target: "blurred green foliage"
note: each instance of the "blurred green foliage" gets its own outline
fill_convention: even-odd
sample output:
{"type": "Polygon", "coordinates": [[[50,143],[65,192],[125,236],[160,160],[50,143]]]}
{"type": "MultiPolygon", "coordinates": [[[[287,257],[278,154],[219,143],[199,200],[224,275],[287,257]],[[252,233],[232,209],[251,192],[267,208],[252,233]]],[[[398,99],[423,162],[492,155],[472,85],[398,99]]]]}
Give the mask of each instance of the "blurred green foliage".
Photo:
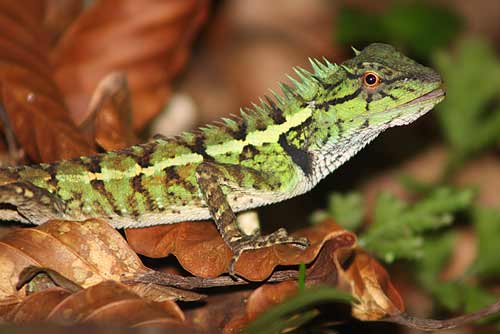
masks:
{"type": "Polygon", "coordinates": [[[450,165],[451,169],[460,165],[466,158],[500,141],[500,62],[491,45],[484,40],[476,39],[468,39],[461,42],[455,52],[439,52],[433,57],[438,71],[442,75],[447,87],[447,96],[444,102],[438,105],[435,114],[439,119],[442,131],[450,147],[450,165]]]}
{"type": "MultiPolygon", "coordinates": [[[[391,262],[397,259],[419,259],[423,255],[424,236],[429,232],[451,224],[453,220],[454,213],[470,207],[474,194],[471,189],[460,189],[449,187],[437,187],[413,203],[401,200],[387,192],[382,192],[377,198],[374,210],[372,222],[360,235],[359,244],[371,253],[383,259],[387,262],[391,262]]],[[[343,225],[342,216],[338,216],[339,211],[335,207],[329,209],[328,214],[334,218],[337,222],[347,228],[353,225],[343,225]]],[[[347,201],[355,195],[351,193],[345,196],[344,201],[339,193],[334,195],[337,202],[347,201]]],[[[357,208],[352,207],[353,211],[363,212],[360,200],[357,208]]]]}
{"type": "Polygon", "coordinates": [[[337,223],[349,230],[356,230],[362,223],[364,216],[364,207],[361,194],[353,192],[348,194],[343,195],[338,193],[329,194],[327,211],[333,216],[335,217],[337,223]]]}
{"type": "Polygon", "coordinates": [[[475,233],[478,239],[477,258],[469,272],[470,274],[474,274],[484,278],[500,274],[500,263],[499,259],[500,251],[500,243],[498,239],[500,235],[500,212],[496,210],[487,208],[476,208],[473,213],[473,218],[475,233]]]}
{"type": "Polygon", "coordinates": [[[352,7],[344,7],[340,12],[337,18],[338,22],[335,30],[337,42],[346,45],[359,45],[368,44],[376,41],[388,43],[408,51],[416,58],[420,60],[428,59],[430,55],[438,49],[446,45],[461,31],[463,24],[461,17],[448,8],[434,6],[429,2],[419,1],[421,2],[396,2],[382,13],[377,14],[352,7]]]}
{"type": "Polygon", "coordinates": [[[414,270],[415,276],[421,285],[435,296],[439,304],[451,311],[459,312],[460,311],[471,312],[495,302],[497,298],[481,285],[481,279],[494,273],[498,273],[500,268],[498,261],[497,254],[488,252],[499,248],[497,240],[499,228],[500,212],[488,209],[470,208],[470,221],[476,229],[478,252],[476,260],[463,276],[453,280],[445,281],[441,279],[441,273],[449,260],[455,247],[460,247],[455,230],[448,230],[426,238],[422,249],[424,254],[415,264],[414,270]]]}
{"type": "MultiPolygon", "coordinates": [[[[500,265],[498,258],[500,247],[498,240],[500,233],[500,214],[498,210],[481,208],[474,204],[474,192],[470,189],[462,189],[440,186],[438,187],[428,187],[425,193],[414,193],[413,197],[421,197],[412,202],[399,199],[385,191],[378,196],[374,210],[372,223],[359,232],[360,245],[384,261],[390,263],[397,259],[411,260],[414,276],[421,286],[435,297],[439,304],[451,311],[473,311],[493,303],[497,298],[481,285],[482,280],[500,274],[500,265]],[[455,248],[459,247],[456,230],[451,228],[442,228],[453,223],[456,213],[461,213],[461,224],[473,225],[477,239],[477,254],[476,259],[467,271],[459,278],[449,281],[442,280],[441,275],[455,248]]],[[[325,214],[341,224],[341,220],[337,219],[338,210],[330,208],[325,214]]],[[[347,201],[355,195],[351,193],[346,195],[334,194],[338,202],[347,201]]],[[[356,210],[363,210],[361,206],[356,210]]]]}

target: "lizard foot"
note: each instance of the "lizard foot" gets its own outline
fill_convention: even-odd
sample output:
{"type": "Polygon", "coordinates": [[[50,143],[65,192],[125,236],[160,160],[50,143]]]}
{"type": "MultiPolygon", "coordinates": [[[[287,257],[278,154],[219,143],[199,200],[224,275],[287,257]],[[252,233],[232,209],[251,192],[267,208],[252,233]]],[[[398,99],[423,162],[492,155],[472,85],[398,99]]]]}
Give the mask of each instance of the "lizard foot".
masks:
{"type": "Polygon", "coordinates": [[[244,251],[248,250],[259,249],[281,244],[289,244],[300,249],[305,249],[311,244],[306,237],[295,237],[289,236],[287,232],[284,228],[281,228],[276,231],[268,235],[262,236],[258,235],[254,236],[247,236],[239,239],[230,245],[233,252],[229,268],[229,275],[235,278],[236,276],[234,269],[236,262],[244,251]]]}

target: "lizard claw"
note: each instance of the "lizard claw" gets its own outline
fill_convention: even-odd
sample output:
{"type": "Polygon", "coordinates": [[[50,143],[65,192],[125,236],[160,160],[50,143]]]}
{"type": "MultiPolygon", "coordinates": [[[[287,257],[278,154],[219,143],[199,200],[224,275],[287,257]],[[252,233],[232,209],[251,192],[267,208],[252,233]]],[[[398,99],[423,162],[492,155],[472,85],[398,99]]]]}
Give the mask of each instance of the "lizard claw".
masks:
{"type": "Polygon", "coordinates": [[[241,239],[231,245],[230,246],[233,252],[233,255],[231,259],[228,272],[231,277],[236,278],[235,267],[237,261],[243,252],[247,250],[266,248],[272,246],[282,244],[289,244],[302,250],[306,249],[310,244],[309,240],[304,237],[295,237],[289,236],[286,230],[281,228],[271,234],[263,236],[254,236],[241,239]]]}

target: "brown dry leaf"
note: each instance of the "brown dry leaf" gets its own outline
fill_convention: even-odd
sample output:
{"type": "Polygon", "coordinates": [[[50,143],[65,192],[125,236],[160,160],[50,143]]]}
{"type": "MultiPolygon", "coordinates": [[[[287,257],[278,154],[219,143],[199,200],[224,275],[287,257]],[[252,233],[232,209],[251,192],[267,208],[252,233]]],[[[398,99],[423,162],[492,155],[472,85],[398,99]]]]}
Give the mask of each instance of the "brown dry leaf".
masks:
{"type": "Polygon", "coordinates": [[[21,324],[48,322],[64,325],[72,325],[80,323],[92,323],[111,324],[126,326],[174,325],[178,326],[183,324],[184,316],[182,312],[174,302],[168,301],[161,303],[150,302],[131,292],[125,286],[114,281],[104,281],[98,284],[72,294],[64,289],[56,288],[46,290],[30,295],[17,305],[6,317],[5,321],[21,324]]]}
{"type": "Polygon", "coordinates": [[[109,279],[119,280],[122,274],[136,272],[143,268],[142,264],[137,256],[128,246],[120,234],[104,221],[94,220],[88,220],[84,222],[51,221],[35,228],[19,228],[4,236],[0,241],[0,271],[3,277],[0,281],[0,299],[15,295],[19,298],[24,297],[24,290],[17,292],[15,288],[19,275],[24,268],[30,265],[50,268],[60,273],[82,287],[87,287],[109,279]]]}
{"type": "Polygon", "coordinates": [[[92,147],[86,142],[72,123],[61,95],[58,88],[52,79],[51,67],[47,58],[48,49],[47,37],[40,28],[42,24],[43,6],[43,1],[28,1],[18,2],[5,0],[0,2],[0,48],[2,52],[0,56],[0,100],[9,117],[11,127],[14,131],[18,141],[33,161],[53,161],[93,153],[92,147]]]}
{"type": "Polygon", "coordinates": [[[118,72],[114,72],[103,78],[96,88],[90,101],[88,113],[89,117],[82,125],[82,129],[92,132],[88,137],[95,138],[96,143],[107,150],[113,150],[123,148],[137,143],[138,139],[134,136],[132,125],[132,113],[130,97],[127,80],[125,73],[118,72]]]}
{"type": "MultiPolygon", "coordinates": [[[[403,311],[404,306],[401,298],[393,286],[385,270],[372,258],[362,251],[356,248],[356,237],[345,230],[343,234],[339,234],[326,241],[315,260],[307,270],[306,275],[306,282],[307,286],[326,284],[344,289],[359,299],[361,303],[353,305],[353,315],[361,319],[375,320],[385,315],[398,314],[403,311]]],[[[189,322],[205,324],[207,322],[214,323],[226,332],[235,333],[268,309],[283,302],[297,292],[297,281],[287,281],[276,284],[265,284],[253,291],[239,291],[235,293],[226,294],[222,297],[209,297],[205,308],[198,310],[187,311],[186,316],[189,322]]],[[[334,225],[331,221],[326,223],[334,225]]]]}
{"type": "Polygon", "coordinates": [[[139,229],[129,229],[125,230],[128,242],[131,248],[138,253],[153,258],[158,258],[165,257],[172,253],[175,256],[183,267],[194,275],[204,277],[215,277],[226,271],[228,267],[230,258],[232,254],[230,250],[221,238],[219,233],[212,222],[184,222],[179,224],[161,225],[139,229]]]}
{"type": "MultiPolygon", "coordinates": [[[[176,256],[182,266],[194,275],[204,277],[215,277],[227,271],[232,256],[232,252],[222,239],[214,224],[210,222],[185,222],[177,224],[158,226],[145,229],[130,229],[126,230],[127,239],[130,245],[137,253],[154,258],[166,257],[170,254],[176,256]]],[[[235,272],[240,276],[248,280],[259,281],[266,279],[278,265],[295,265],[302,262],[309,263],[316,257],[326,240],[337,238],[340,234],[355,241],[355,235],[330,222],[326,222],[299,231],[292,235],[307,237],[312,244],[304,251],[288,245],[279,245],[262,249],[245,251],[235,265],[235,272]]]]}
{"type": "Polygon", "coordinates": [[[72,294],[68,291],[61,288],[51,288],[35,294],[29,295],[1,320],[18,324],[40,323],[47,319],[47,317],[52,310],[54,308],[62,301],[72,294]]]}
{"type": "Polygon", "coordinates": [[[127,74],[133,96],[134,128],[140,129],[162,109],[170,92],[170,82],[179,72],[186,62],[191,42],[207,14],[208,0],[139,1],[131,0],[121,1],[103,0],[94,3],[76,20],[61,39],[54,51],[53,58],[56,70],[56,80],[63,91],[75,122],[79,124],[88,117],[86,113],[90,98],[99,81],[110,72],[122,71],[127,74]]]}
{"type": "MultiPolygon", "coordinates": [[[[89,220],[82,222],[58,221],[51,221],[35,228],[19,228],[0,238],[0,310],[7,310],[26,297],[26,288],[17,291],[16,286],[21,273],[26,267],[31,266],[50,268],[76,284],[84,288],[91,286],[106,280],[120,281],[123,276],[141,273],[150,270],[143,266],[137,255],[130,248],[121,235],[106,222],[98,220],[89,220]]],[[[181,290],[158,286],[148,287],[138,283],[130,286],[129,288],[151,300],[158,301],[173,299],[193,300],[198,299],[192,291],[183,294],[181,290]]]]}
{"type": "MultiPolygon", "coordinates": [[[[244,315],[247,300],[252,291],[251,289],[245,288],[223,293],[209,295],[206,301],[206,305],[203,307],[189,309],[185,310],[186,319],[186,323],[190,324],[194,327],[201,333],[222,333],[223,329],[232,328],[230,327],[239,328],[245,327],[244,326],[243,320],[239,326],[237,320],[244,315]],[[231,323],[231,327],[227,326],[230,321],[231,323]]],[[[230,332],[226,330],[225,333],[230,332]]]]}
{"type": "Polygon", "coordinates": [[[237,313],[233,308],[231,311],[231,318],[223,326],[225,333],[238,333],[259,315],[268,309],[283,302],[288,298],[297,293],[297,282],[288,281],[275,284],[266,284],[258,288],[252,292],[249,292],[244,301],[247,301],[241,303],[240,308],[237,313]]]}
{"type": "MultiPolygon", "coordinates": [[[[355,236],[349,232],[344,234],[340,234],[327,241],[314,261],[311,266],[306,272],[306,282],[307,286],[317,285],[319,284],[324,285],[339,286],[338,274],[343,270],[341,266],[351,256],[357,241],[355,236]]],[[[234,315],[231,319],[225,326],[226,332],[236,332],[247,325],[261,314],[271,307],[281,303],[296,293],[298,287],[296,281],[289,281],[276,284],[266,284],[256,289],[246,298],[247,302],[243,310],[238,313],[233,313],[234,315]]]]}
{"type": "Polygon", "coordinates": [[[385,316],[390,315],[398,314],[404,311],[404,303],[399,293],[393,285],[387,272],[376,260],[361,249],[357,249],[352,262],[347,269],[343,270],[341,266],[338,267],[339,271],[339,284],[350,291],[358,300],[358,303],[354,303],[352,309],[353,316],[362,320],[377,320],[385,316]]]}
{"type": "MultiPolygon", "coordinates": [[[[276,284],[265,284],[252,291],[250,287],[244,290],[240,290],[220,295],[211,296],[207,297],[207,307],[186,311],[186,317],[188,322],[202,326],[200,330],[204,331],[215,328],[225,332],[237,332],[260,314],[275,305],[280,303],[297,292],[297,283],[293,281],[287,281],[276,284]]],[[[306,282],[308,286],[318,284],[327,284],[336,286],[338,282],[337,274],[339,265],[346,261],[356,245],[356,237],[350,232],[344,230],[325,242],[318,255],[306,272],[306,282]]],[[[324,225],[336,225],[326,221],[324,225]]]]}

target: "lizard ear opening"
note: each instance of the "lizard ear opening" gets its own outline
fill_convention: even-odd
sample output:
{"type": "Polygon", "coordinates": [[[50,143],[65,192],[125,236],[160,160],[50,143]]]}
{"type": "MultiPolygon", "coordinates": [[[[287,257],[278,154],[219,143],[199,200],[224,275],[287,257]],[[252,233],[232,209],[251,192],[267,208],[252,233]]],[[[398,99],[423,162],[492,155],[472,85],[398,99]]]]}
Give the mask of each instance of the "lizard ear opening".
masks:
{"type": "Polygon", "coordinates": [[[380,76],[377,73],[369,71],[364,73],[362,78],[364,86],[368,88],[373,89],[380,85],[381,81],[381,80],[380,76]]]}

